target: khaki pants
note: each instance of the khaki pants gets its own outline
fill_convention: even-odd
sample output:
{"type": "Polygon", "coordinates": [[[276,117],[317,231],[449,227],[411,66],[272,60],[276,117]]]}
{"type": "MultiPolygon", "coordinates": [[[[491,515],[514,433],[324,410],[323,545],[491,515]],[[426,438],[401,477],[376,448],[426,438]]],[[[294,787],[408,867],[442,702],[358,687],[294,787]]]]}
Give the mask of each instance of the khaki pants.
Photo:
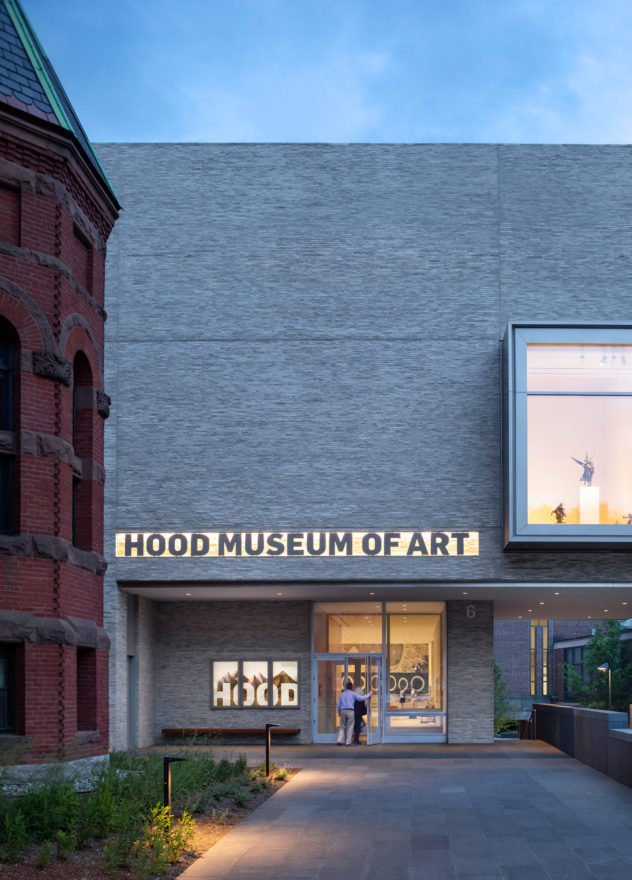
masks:
{"type": "Polygon", "coordinates": [[[340,724],[338,732],[338,743],[348,745],[352,744],[352,739],[355,717],[354,708],[342,709],[340,712],[340,724]]]}

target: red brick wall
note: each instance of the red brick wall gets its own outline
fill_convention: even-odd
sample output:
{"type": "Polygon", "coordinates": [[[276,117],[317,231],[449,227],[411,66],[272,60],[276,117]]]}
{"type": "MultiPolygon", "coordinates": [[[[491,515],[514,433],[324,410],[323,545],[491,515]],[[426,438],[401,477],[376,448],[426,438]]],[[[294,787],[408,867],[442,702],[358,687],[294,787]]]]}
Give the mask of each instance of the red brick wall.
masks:
{"type": "Polygon", "coordinates": [[[20,197],[19,190],[6,186],[0,185],[0,240],[5,241],[17,245],[19,241],[20,211],[20,197]]]}
{"type": "MultiPolygon", "coordinates": [[[[103,311],[105,245],[116,215],[110,198],[73,158],[75,145],[59,147],[59,138],[42,148],[42,135],[16,134],[16,124],[0,140],[0,156],[6,159],[0,178],[0,238],[4,245],[0,260],[0,313],[13,327],[19,340],[20,356],[16,371],[15,475],[14,536],[4,540],[0,558],[0,611],[27,611],[40,618],[80,618],[103,626],[101,555],[103,548],[103,417],[96,410],[96,391],[104,392],[102,374],[105,315],[103,311]],[[77,412],[80,440],[73,451],[73,388],[59,376],[38,375],[42,352],[52,356],[57,366],[72,365],[78,351],[84,353],[89,369],[82,406],[77,412]],[[73,549],[73,479],[78,479],[79,516],[75,545],[87,553],[77,555],[73,549]]],[[[18,648],[16,667],[16,733],[25,735],[25,761],[38,762],[103,754],[108,748],[107,651],[83,644],[70,626],[59,644],[27,643],[18,648]],[[97,731],[89,737],[77,736],[77,730],[97,731]]]]}

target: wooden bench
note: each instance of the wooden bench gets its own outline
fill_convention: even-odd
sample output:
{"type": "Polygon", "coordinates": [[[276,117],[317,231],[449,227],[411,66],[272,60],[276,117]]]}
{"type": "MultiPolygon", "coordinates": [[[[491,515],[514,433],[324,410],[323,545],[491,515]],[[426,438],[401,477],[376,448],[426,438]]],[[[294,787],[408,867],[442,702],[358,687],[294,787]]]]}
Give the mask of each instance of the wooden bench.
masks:
{"type": "MultiPolygon", "coordinates": [[[[185,737],[230,736],[265,736],[266,731],[265,728],[162,728],[162,734],[166,737],[178,736],[185,737]]],[[[301,732],[301,728],[292,728],[272,727],[271,734],[275,736],[296,736],[301,732]]]]}

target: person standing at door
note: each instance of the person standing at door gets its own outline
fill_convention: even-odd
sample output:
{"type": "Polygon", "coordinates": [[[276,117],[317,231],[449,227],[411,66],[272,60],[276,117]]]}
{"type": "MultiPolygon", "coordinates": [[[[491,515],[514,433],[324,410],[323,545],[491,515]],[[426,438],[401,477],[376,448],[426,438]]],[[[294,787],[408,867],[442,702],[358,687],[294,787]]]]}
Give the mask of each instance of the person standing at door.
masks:
{"type": "Polygon", "coordinates": [[[360,744],[360,734],[363,723],[363,719],[367,714],[367,705],[368,699],[371,695],[371,692],[363,696],[361,689],[359,689],[355,692],[354,715],[353,744],[358,745],[360,744]]]}
{"type": "Polygon", "coordinates": [[[340,695],[337,702],[337,711],[340,718],[340,722],[338,734],[338,745],[351,745],[355,718],[354,708],[356,699],[366,700],[371,696],[371,692],[367,693],[364,697],[358,698],[353,689],[353,685],[351,681],[347,681],[345,688],[340,695]]]}

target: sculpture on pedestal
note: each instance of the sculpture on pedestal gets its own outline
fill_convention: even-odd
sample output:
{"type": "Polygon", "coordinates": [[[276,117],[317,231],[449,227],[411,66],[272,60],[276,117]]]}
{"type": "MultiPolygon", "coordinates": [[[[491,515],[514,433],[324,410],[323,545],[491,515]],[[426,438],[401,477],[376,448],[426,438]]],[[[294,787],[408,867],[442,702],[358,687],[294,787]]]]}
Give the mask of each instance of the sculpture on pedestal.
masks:
{"type": "Polygon", "coordinates": [[[583,469],[579,482],[586,486],[591,486],[593,476],[595,469],[593,460],[586,454],[584,461],[579,460],[572,456],[571,457],[573,461],[580,465],[583,469]]]}

